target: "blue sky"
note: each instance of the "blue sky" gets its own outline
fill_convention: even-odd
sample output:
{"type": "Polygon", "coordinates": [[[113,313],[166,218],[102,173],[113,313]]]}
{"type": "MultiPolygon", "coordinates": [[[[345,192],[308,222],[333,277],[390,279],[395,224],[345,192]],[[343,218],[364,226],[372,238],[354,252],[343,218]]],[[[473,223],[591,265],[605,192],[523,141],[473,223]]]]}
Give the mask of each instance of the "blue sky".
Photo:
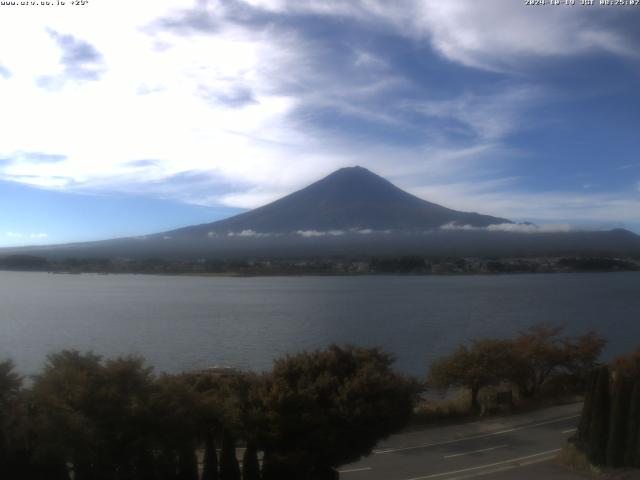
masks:
{"type": "Polygon", "coordinates": [[[0,21],[0,246],[74,241],[143,234],[222,218],[275,199],[344,166],[363,165],[420,197],[455,208],[548,225],[600,228],[624,227],[640,233],[640,49],[640,7],[529,6],[509,0],[394,0],[200,0],[195,2],[172,0],[113,0],[66,7],[2,6],[0,21]]]}

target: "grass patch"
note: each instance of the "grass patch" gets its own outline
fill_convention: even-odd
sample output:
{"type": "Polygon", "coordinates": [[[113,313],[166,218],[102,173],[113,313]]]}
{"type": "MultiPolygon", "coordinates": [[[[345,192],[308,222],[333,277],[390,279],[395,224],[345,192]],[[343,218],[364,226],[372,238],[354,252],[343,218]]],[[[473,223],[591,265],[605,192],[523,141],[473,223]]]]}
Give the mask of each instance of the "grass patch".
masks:
{"type": "Polygon", "coordinates": [[[564,391],[556,392],[544,392],[545,395],[530,399],[520,398],[517,390],[506,384],[498,386],[481,388],[478,397],[480,408],[478,412],[471,410],[470,392],[465,389],[460,389],[443,398],[431,396],[425,396],[415,407],[411,423],[411,427],[419,427],[435,423],[462,421],[482,417],[515,413],[521,413],[551,406],[582,402],[582,397],[573,393],[568,393],[564,391]],[[498,405],[496,396],[497,392],[503,392],[512,390],[513,401],[511,405],[498,405]]]}
{"type": "Polygon", "coordinates": [[[434,400],[430,399],[422,400],[415,408],[412,420],[412,425],[423,425],[444,420],[467,418],[471,415],[470,406],[470,394],[466,391],[461,391],[451,398],[434,400]]]}
{"type": "Polygon", "coordinates": [[[574,444],[569,443],[564,445],[558,455],[557,460],[559,464],[576,472],[594,475],[600,475],[603,473],[601,469],[591,464],[585,452],[576,447],[574,444]]]}

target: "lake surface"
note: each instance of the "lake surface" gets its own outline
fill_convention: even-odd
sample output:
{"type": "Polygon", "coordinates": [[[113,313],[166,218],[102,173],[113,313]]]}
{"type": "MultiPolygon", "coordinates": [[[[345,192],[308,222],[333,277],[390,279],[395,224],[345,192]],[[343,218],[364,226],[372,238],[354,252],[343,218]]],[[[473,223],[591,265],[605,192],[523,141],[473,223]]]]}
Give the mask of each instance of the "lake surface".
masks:
{"type": "Polygon", "coordinates": [[[159,371],[175,372],[215,365],[226,365],[259,370],[269,368],[274,357],[293,352],[323,347],[334,342],[383,347],[397,356],[398,369],[424,378],[429,362],[471,338],[512,335],[536,322],[545,321],[565,325],[568,333],[582,333],[595,328],[610,340],[604,355],[610,357],[640,346],[640,273],[554,274],[487,276],[407,276],[227,278],[130,275],[58,275],[43,273],[0,272],[0,358],[11,357],[25,375],[38,372],[47,353],[66,348],[89,350],[108,356],[136,353],[142,355],[159,371]]]}

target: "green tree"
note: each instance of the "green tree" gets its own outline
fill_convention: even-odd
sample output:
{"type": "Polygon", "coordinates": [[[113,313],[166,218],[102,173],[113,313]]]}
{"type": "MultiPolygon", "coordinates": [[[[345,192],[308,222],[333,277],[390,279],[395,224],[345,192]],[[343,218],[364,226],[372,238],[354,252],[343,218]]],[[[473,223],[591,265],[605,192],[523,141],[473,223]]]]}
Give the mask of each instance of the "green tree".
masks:
{"type": "Polygon", "coordinates": [[[235,440],[229,430],[225,429],[223,435],[221,456],[220,469],[220,480],[240,480],[241,474],[240,469],[236,455],[236,445],[235,440]]]}
{"type": "Polygon", "coordinates": [[[451,354],[436,361],[430,367],[428,378],[429,385],[438,388],[460,387],[469,389],[471,395],[470,406],[472,411],[479,410],[478,394],[481,388],[497,384],[509,376],[509,370],[513,361],[513,352],[510,341],[488,339],[473,341],[469,347],[463,345],[451,354]]]}
{"type": "Polygon", "coordinates": [[[197,391],[186,375],[162,375],[156,382],[156,388],[150,403],[150,412],[155,419],[153,431],[156,446],[162,453],[162,469],[165,473],[163,478],[174,478],[178,480],[192,480],[197,471],[197,465],[195,457],[195,450],[203,432],[207,428],[201,424],[202,406],[202,394],[197,391]]]}
{"type": "Polygon", "coordinates": [[[598,465],[603,465],[606,460],[606,449],[609,430],[610,400],[610,389],[609,385],[610,381],[609,370],[608,366],[603,366],[598,369],[598,374],[595,387],[593,391],[593,411],[589,428],[588,450],[588,454],[591,461],[598,465]]]}
{"type": "Polygon", "coordinates": [[[596,383],[597,385],[598,370],[592,370],[588,377],[582,411],[578,429],[578,436],[582,442],[587,442],[589,437],[589,432],[590,424],[593,413],[593,401],[595,393],[596,383]]]}
{"type": "Polygon", "coordinates": [[[543,323],[536,325],[521,333],[511,344],[511,351],[515,354],[512,359],[509,370],[510,380],[518,387],[521,397],[530,398],[538,394],[547,381],[554,375],[561,373],[569,374],[585,381],[588,374],[594,366],[606,342],[598,333],[591,332],[579,337],[561,337],[564,328],[543,323]]]}
{"type": "Polygon", "coordinates": [[[316,472],[324,472],[369,454],[378,441],[403,427],[411,416],[417,390],[416,383],[392,371],[393,358],[378,349],[330,346],[326,351],[306,352],[276,360],[272,373],[261,387],[264,414],[267,421],[262,437],[265,454],[263,477],[269,480],[277,472],[282,480],[289,478],[309,478],[316,472]]]}
{"type": "Polygon", "coordinates": [[[606,465],[613,467],[621,467],[624,463],[626,440],[627,442],[627,424],[629,420],[629,399],[630,395],[629,380],[623,375],[617,374],[613,383],[611,403],[611,411],[610,415],[606,454],[606,465]]]}
{"type": "Polygon", "coordinates": [[[178,460],[175,451],[170,448],[164,447],[159,452],[156,461],[156,473],[158,480],[178,480],[178,460]]]}
{"type": "Polygon", "coordinates": [[[33,388],[33,400],[41,421],[40,435],[41,448],[58,450],[61,456],[72,463],[75,479],[80,480],[94,477],[93,472],[94,465],[100,463],[97,457],[101,447],[97,430],[94,421],[96,417],[90,414],[97,404],[92,396],[100,383],[101,365],[101,357],[90,353],[82,354],[76,351],[65,351],[48,356],[42,375],[36,377],[33,388]]]}
{"type": "Polygon", "coordinates": [[[243,456],[242,469],[242,480],[260,480],[260,468],[258,459],[256,446],[253,442],[249,442],[246,448],[243,456]]]}
{"type": "Polygon", "coordinates": [[[628,466],[640,467],[640,376],[633,378],[633,386],[631,390],[630,403],[630,409],[628,423],[628,429],[624,462],[628,466]]]}
{"type": "Polygon", "coordinates": [[[612,363],[612,367],[613,369],[630,378],[635,378],[640,379],[640,348],[639,348],[629,354],[617,357],[612,363]]]}
{"type": "Polygon", "coordinates": [[[336,477],[335,467],[370,452],[377,441],[401,427],[410,417],[417,390],[415,382],[393,372],[391,357],[377,349],[331,347],[325,351],[302,354],[278,359],[271,374],[221,376],[201,374],[155,376],[139,357],[128,357],[106,360],[90,352],[64,351],[49,356],[42,372],[27,393],[21,389],[21,381],[10,362],[0,362],[0,473],[3,477],[30,480],[69,480],[70,472],[74,480],[196,480],[198,476],[196,449],[205,446],[203,480],[240,480],[241,474],[235,454],[235,438],[246,442],[243,470],[244,480],[302,478],[312,480],[336,477]],[[214,440],[223,437],[220,476],[214,440]],[[257,456],[258,449],[265,451],[262,476],[257,456]],[[8,470],[7,458],[20,459],[18,467],[8,470]],[[15,428],[17,419],[21,419],[20,428],[15,428]],[[26,445],[17,453],[16,445],[26,445]]]}
{"type": "Polygon", "coordinates": [[[147,475],[154,442],[154,418],[151,414],[149,404],[154,388],[151,368],[145,367],[142,359],[134,357],[120,358],[106,362],[100,357],[91,353],[84,354],[74,351],[64,351],[48,357],[43,373],[36,378],[33,388],[33,398],[41,423],[41,445],[47,450],[58,450],[73,466],[74,476],[77,480],[90,479],[126,480],[147,475]]]}
{"type": "Polygon", "coordinates": [[[203,463],[203,470],[201,480],[218,480],[219,478],[217,452],[216,447],[214,434],[210,433],[205,436],[205,449],[203,463]]]}
{"type": "Polygon", "coordinates": [[[22,390],[23,378],[16,373],[13,361],[7,360],[0,362],[0,478],[17,478],[24,475],[31,467],[31,453],[28,447],[28,424],[27,407],[22,390]]]}
{"type": "Polygon", "coordinates": [[[298,480],[300,477],[296,475],[295,466],[289,457],[287,459],[287,453],[281,454],[275,454],[268,450],[265,450],[263,458],[262,471],[262,480],[298,480]]]}
{"type": "Polygon", "coordinates": [[[19,407],[22,384],[22,379],[15,371],[15,366],[11,360],[0,362],[0,462],[6,463],[10,447],[12,443],[15,425],[13,421],[19,407]]]}
{"type": "Polygon", "coordinates": [[[178,457],[178,476],[179,480],[198,480],[198,465],[195,450],[195,445],[185,442],[180,450],[178,457]]]}
{"type": "Polygon", "coordinates": [[[612,369],[620,376],[628,380],[629,384],[629,409],[628,416],[624,420],[626,427],[625,449],[622,462],[626,466],[631,466],[640,467],[640,347],[634,351],[626,355],[616,358],[612,363],[612,369]]]}

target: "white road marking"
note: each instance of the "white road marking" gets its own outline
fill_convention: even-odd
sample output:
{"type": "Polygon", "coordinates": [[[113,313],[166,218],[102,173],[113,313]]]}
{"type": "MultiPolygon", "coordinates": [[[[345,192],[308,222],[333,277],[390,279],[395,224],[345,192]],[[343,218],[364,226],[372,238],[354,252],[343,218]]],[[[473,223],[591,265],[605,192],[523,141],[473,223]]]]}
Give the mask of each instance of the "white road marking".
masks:
{"type": "Polygon", "coordinates": [[[539,458],[529,461],[520,463],[516,465],[507,465],[492,469],[460,476],[451,477],[446,480],[464,480],[477,477],[490,475],[514,469],[520,467],[546,462],[553,459],[554,456],[539,458]]]}
{"type": "Polygon", "coordinates": [[[447,480],[464,480],[477,477],[495,474],[505,471],[511,470],[518,467],[512,465],[509,465],[474,473],[453,477],[448,478],[447,480]]]}
{"type": "Polygon", "coordinates": [[[458,457],[472,454],[486,452],[498,449],[507,447],[509,445],[503,444],[505,445],[501,445],[472,451],[459,453],[450,455],[444,456],[445,459],[458,457]]]}
{"type": "Polygon", "coordinates": [[[357,468],[342,470],[338,470],[339,474],[352,473],[365,471],[369,471],[372,470],[372,467],[360,467],[362,468],[357,468]]]}
{"type": "Polygon", "coordinates": [[[445,445],[470,440],[480,439],[514,432],[545,425],[556,423],[580,417],[580,413],[575,415],[569,416],[542,422],[520,426],[513,427],[503,430],[486,434],[482,434],[465,437],[439,442],[428,443],[411,446],[403,447],[374,450],[371,454],[384,454],[402,451],[445,445]]]}
{"type": "MultiPolygon", "coordinates": [[[[554,454],[560,451],[560,448],[548,451],[498,462],[452,471],[411,478],[405,480],[424,480],[462,473],[485,469],[502,465],[506,465],[516,463],[520,466],[528,465],[537,462],[522,462],[523,460],[527,460],[542,456],[554,454]]],[[[539,461],[545,461],[548,459],[541,460],[539,461]]],[[[547,459],[554,458],[552,456],[547,459]]]]}
{"type": "Polygon", "coordinates": [[[574,428],[570,429],[564,430],[560,433],[565,434],[572,433],[578,430],[576,429],[578,428],[574,428]]]}

